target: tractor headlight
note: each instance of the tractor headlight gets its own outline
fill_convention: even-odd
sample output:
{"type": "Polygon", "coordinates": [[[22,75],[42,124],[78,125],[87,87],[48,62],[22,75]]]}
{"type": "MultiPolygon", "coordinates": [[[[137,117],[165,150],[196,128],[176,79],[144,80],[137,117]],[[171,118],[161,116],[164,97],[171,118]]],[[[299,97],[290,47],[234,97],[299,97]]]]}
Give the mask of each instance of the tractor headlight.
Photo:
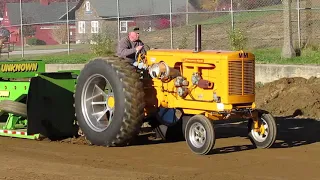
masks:
{"type": "Polygon", "coordinates": [[[163,79],[168,77],[170,72],[170,68],[169,67],[166,63],[162,62],[158,62],[160,63],[156,63],[150,66],[149,71],[150,76],[153,78],[163,79]]]}

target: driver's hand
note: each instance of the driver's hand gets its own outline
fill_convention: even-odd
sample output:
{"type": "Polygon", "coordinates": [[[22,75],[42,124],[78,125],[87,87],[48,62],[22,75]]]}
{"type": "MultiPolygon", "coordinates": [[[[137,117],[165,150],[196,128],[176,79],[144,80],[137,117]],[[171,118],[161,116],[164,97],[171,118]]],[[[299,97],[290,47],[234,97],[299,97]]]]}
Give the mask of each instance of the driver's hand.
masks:
{"type": "Polygon", "coordinates": [[[136,49],[137,52],[141,50],[143,47],[144,46],[137,46],[136,49]]]}

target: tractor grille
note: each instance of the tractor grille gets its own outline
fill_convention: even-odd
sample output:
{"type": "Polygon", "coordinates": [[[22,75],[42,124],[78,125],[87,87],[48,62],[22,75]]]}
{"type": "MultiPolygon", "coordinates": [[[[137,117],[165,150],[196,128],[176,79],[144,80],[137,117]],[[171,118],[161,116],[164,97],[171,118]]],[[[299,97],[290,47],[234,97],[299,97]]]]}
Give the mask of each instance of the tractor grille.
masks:
{"type": "Polygon", "coordinates": [[[255,78],[255,64],[253,60],[248,61],[248,60],[244,61],[229,61],[229,95],[247,95],[254,94],[255,78]]]}

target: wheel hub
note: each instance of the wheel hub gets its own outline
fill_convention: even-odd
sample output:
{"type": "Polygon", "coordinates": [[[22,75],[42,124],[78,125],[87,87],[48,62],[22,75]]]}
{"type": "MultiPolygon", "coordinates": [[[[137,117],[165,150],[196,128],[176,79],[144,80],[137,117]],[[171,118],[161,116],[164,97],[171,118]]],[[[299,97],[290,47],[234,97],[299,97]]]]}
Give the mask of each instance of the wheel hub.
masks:
{"type": "Polygon", "coordinates": [[[114,98],[115,97],[112,96],[108,97],[107,102],[108,107],[109,105],[109,108],[113,108],[115,103],[114,98]]]}
{"type": "Polygon", "coordinates": [[[190,129],[189,137],[190,141],[193,145],[194,146],[198,148],[200,148],[205,144],[206,140],[206,131],[204,127],[201,123],[196,123],[192,124],[192,125],[190,129]]]}
{"type": "Polygon", "coordinates": [[[269,130],[267,122],[262,118],[261,117],[261,121],[258,125],[258,122],[253,122],[252,128],[251,132],[254,139],[259,142],[262,142],[266,140],[268,136],[269,132],[269,130]]]}
{"type": "Polygon", "coordinates": [[[95,74],[90,76],[86,82],[85,81],[83,92],[81,96],[81,100],[82,112],[84,116],[86,122],[91,129],[97,132],[101,132],[107,129],[113,118],[114,111],[115,107],[115,101],[113,91],[111,86],[108,80],[103,76],[99,74],[95,74]]]}

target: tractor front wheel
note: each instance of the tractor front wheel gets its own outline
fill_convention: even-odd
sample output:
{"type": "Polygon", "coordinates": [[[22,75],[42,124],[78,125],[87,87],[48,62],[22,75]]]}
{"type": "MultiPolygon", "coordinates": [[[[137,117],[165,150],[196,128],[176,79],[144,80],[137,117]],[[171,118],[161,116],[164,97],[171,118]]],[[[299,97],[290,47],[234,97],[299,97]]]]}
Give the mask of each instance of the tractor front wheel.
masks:
{"type": "Polygon", "coordinates": [[[257,148],[268,148],[272,146],[276,139],[277,133],[277,128],[276,123],[274,117],[270,114],[265,112],[259,111],[258,114],[258,118],[256,124],[251,118],[248,122],[248,134],[249,138],[253,145],[257,148]]]}
{"type": "Polygon", "coordinates": [[[188,120],[188,121],[185,128],[185,135],[186,141],[190,149],[195,153],[201,155],[205,155],[211,152],[215,144],[215,134],[213,122],[206,117],[202,115],[196,115],[192,117],[188,120]]]}

